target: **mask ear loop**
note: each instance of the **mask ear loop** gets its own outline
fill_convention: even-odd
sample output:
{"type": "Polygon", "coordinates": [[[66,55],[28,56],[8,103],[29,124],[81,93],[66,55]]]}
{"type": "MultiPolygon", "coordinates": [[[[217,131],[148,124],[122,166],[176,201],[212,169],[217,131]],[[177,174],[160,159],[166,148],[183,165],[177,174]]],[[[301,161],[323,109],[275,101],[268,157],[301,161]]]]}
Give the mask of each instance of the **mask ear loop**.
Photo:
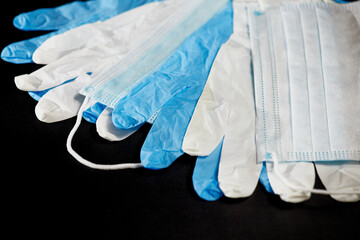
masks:
{"type": "Polygon", "coordinates": [[[124,163],[111,165],[101,164],[96,164],[89,161],[80,156],[72,147],[72,142],[73,138],[81,123],[82,117],[82,115],[86,108],[90,100],[88,96],[86,96],[82,105],[77,115],[76,122],[73,128],[70,132],[67,139],[66,146],[68,151],[77,161],[86,166],[94,169],[103,170],[112,170],[129,169],[133,169],[142,167],[144,166],[140,163],[124,163]]]}
{"type": "Polygon", "coordinates": [[[317,189],[311,188],[313,189],[307,188],[302,188],[294,185],[285,178],[278,170],[278,161],[275,161],[273,162],[274,166],[274,171],[277,176],[285,185],[294,190],[300,192],[309,192],[314,194],[329,195],[349,195],[360,194],[360,190],[358,188],[354,188],[354,190],[353,191],[337,190],[331,190],[317,189]]]}

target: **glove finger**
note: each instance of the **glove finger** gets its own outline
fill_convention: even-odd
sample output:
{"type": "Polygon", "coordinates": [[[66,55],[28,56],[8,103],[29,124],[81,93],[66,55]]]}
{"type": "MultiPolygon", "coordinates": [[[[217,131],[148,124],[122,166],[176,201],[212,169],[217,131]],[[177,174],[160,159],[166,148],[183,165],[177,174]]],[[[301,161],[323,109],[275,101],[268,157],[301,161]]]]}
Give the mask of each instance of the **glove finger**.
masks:
{"type": "Polygon", "coordinates": [[[165,168],[171,165],[177,158],[183,154],[183,152],[181,148],[184,135],[192,113],[195,107],[197,98],[200,94],[198,89],[188,89],[175,96],[164,105],[152,126],[145,141],[141,150],[141,162],[146,168],[157,169],[165,168]]]}
{"type": "Polygon", "coordinates": [[[255,122],[254,120],[255,116],[254,109],[249,108],[250,111],[246,111],[246,107],[239,107],[241,109],[236,114],[234,109],[230,115],[227,124],[227,130],[225,134],[219,169],[219,181],[220,187],[225,196],[232,198],[247,197],[253,193],[257,185],[262,167],[262,165],[257,163],[255,137],[255,122]]]}
{"type": "Polygon", "coordinates": [[[84,97],[78,93],[84,84],[80,78],[70,82],[57,87],[47,92],[39,101],[35,108],[36,115],[39,120],[48,123],[57,122],[76,116],[82,104],[84,97]]]}
{"type": "Polygon", "coordinates": [[[267,192],[274,194],[274,192],[272,188],[269,180],[266,166],[266,162],[263,162],[261,172],[259,178],[259,179],[261,183],[264,187],[267,192]]]}
{"type": "Polygon", "coordinates": [[[93,23],[91,24],[86,24],[78,27],[57,35],[53,36],[42,43],[36,50],[33,54],[33,62],[41,64],[48,64],[57,60],[68,54],[80,49],[93,47],[96,46],[99,41],[104,38],[99,30],[103,24],[99,23],[93,23]]]}
{"type": "Polygon", "coordinates": [[[355,202],[360,200],[360,193],[359,195],[360,187],[360,163],[340,163],[342,164],[336,163],[314,163],[319,177],[327,190],[332,191],[339,191],[354,192],[354,194],[332,194],[331,197],[337,201],[346,202],[355,202]]]}
{"type": "Polygon", "coordinates": [[[125,139],[135,132],[140,128],[140,126],[136,128],[128,129],[123,130],[116,128],[112,122],[112,115],[113,109],[108,107],[106,107],[99,116],[96,122],[96,128],[99,135],[100,136],[105,139],[111,141],[119,141],[125,139]]]}
{"type": "Polygon", "coordinates": [[[274,164],[270,162],[266,162],[267,171],[270,183],[275,194],[279,195],[282,200],[286,202],[296,203],[305,201],[309,199],[312,193],[307,192],[299,191],[299,189],[313,189],[315,182],[315,169],[312,163],[304,162],[288,163],[274,164]]]}
{"type": "MultiPolygon", "coordinates": [[[[219,181],[220,187],[225,196],[233,198],[244,197],[250,196],[254,191],[258,183],[262,165],[257,163],[255,137],[255,111],[251,70],[251,60],[249,46],[249,40],[247,35],[242,28],[236,28],[233,35],[229,40],[222,48],[222,53],[219,64],[219,68],[214,70],[219,77],[219,80],[223,79],[225,81],[218,83],[228,85],[223,94],[219,94],[230,110],[228,116],[222,116],[226,125],[226,129],[219,169],[219,181]]],[[[237,23],[245,24],[244,20],[237,23]]],[[[239,14],[235,16],[243,16],[246,14],[239,14]]],[[[241,10],[236,8],[234,13],[238,13],[236,10],[241,10]]],[[[219,88],[214,90],[219,91],[219,88]]]]}
{"type": "Polygon", "coordinates": [[[83,118],[87,121],[95,124],[101,113],[105,110],[106,107],[107,106],[102,104],[97,102],[98,103],[96,103],[87,109],[83,112],[83,118]]]}
{"type": "Polygon", "coordinates": [[[194,189],[198,196],[205,200],[212,201],[217,200],[224,195],[219,187],[218,176],[219,163],[221,154],[222,142],[220,143],[209,156],[202,157],[198,157],[195,165],[192,178],[194,189]]]}
{"type": "Polygon", "coordinates": [[[32,56],[33,58],[33,54],[38,47],[46,40],[51,37],[59,33],[57,32],[53,32],[46,34],[26,40],[21,41],[10,44],[3,49],[1,53],[1,58],[5,61],[18,64],[27,63],[32,63],[33,61],[32,56]]]}
{"type": "Polygon", "coordinates": [[[226,119],[229,113],[229,108],[224,100],[223,94],[226,93],[230,85],[226,82],[222,81],[224,74],[223,68],[226,64],[227,49],[224,48],[225,44],[219,51],[212,68],[207,81],[195,109],[190,122],[186,131],[182,148],[187,153],[191,155],[202,156],[206,156],[210,154],[220,142],[224,135],[225,131],[226,119]]]}
{"type": "MultiPolygon", "coordinates": [[[[44,90],[40,91],[30,91],[28,92],[29,94],[34,100],[39,101],[46,93],[54,88],[55,88],[58,86],[44,90]]],[[[71,79],[71,80],[65,82],[62,84],[65,84],[74,80],[75,79],[71,79]]]]}
{"type": "Polygon", "coordinates": [[[150,0],[121,0],[123,1],[115,0],[97,0],[93,1],[77,1],[69,3],[53,8],[44,8],[20,14],[13,19],[14,26],[21,30],[31,31],[48,30],[57,30],[61,28],[65,28],[69,29],[80,25],[84,23],[93,22],[106,19],[114,16],[128,10],[152,1],[150,0]]]}
{"type": "Polygon", "coordinates": [[[214,107],[217,111],[208,112],[210,106],[207,104],[205,107],[200,101],[197,105],[194,113],[190,123],[187,129],[182,148],[184,151],[190,155],[201,156],[206,156],[210,154],[224,136],[224,126],[225,124],[221,121],[223,116],[228,114],[226,109],[219,106],[214,107]]]}
{"type": "MultiPolygon", "coordinates": [[[[97,58],[88,54],[89,53],[85,50],[81,52],[75,52],[71,54],[41,68],[30,74],[26,74],[15,77],[15,83],[17,87],[21,90],[28,91],[40,91],[49,89],[53,87],[58,86],[64,83],[81,75],[86,76],[90,78],[86,73],[94,71],[99,65],[97,61],[101,61],[101,59],[97,58]]],[[[102,60],[102,64],[105,64],[106,60],[102,60]]]]}
{"type": "Polygon", "coordinates": [[[251,78],[250,65],[250,54],[246,42],[237,34],[234,33],[226,43],[222,46],[217,55],[211,70],[210,74],[189,125],[184,140],[183,149],[187,154],[200,156],[210,154],[225,134],[227,122],[231,108],[235,106],[253,101],[252,94],[251,78]],[[238,78],[244,78],[247,84],[243,90],[238,85],[244,83],[238,78]],[[252,98],[245,101],[238,98],[243,95],[252,98]],[[235,66],[234,63],[242,63],[235,66]]]}
{"type": "Polygon", "coordinates": [[[94,9],[95,5],[91,1],[83,2],[77,1],[71,3],[65,4],[61,6],[53,8],[43,8],[28,12],[20,14],[14,18],[13,23],[15,27],[21,30],[31,31],[48,30],[56,30],[60,28],[66,27],[70,25],[75,25],[81,21],[86,21],[84,20],[89,19],[96,9],[94,9]]]}

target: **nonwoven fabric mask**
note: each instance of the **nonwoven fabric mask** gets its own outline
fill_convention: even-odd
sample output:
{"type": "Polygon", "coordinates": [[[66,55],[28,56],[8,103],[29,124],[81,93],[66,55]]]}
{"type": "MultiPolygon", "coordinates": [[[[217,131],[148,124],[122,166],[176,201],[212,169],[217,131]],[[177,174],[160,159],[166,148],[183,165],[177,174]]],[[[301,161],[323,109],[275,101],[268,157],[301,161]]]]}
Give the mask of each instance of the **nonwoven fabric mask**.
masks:
{"type": "Polygon", "coordinates": [[[249,20],[254,73],[255,98],[256,106],[256,137],[258,161],[288,162],[305,161],[360,161],[360,97],[359,93],[360,87],[360,26],[359,3],[341,5],[324,3],[304,3],[284,6],[274,9],[269,9],[265,12],[251,11],[249,20]]]}

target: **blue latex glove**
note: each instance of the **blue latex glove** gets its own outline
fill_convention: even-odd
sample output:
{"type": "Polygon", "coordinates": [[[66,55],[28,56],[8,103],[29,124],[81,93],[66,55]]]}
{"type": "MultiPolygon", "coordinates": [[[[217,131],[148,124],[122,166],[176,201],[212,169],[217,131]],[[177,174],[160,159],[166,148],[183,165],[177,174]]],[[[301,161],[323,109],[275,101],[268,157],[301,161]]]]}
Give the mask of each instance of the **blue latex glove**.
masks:
{"type": "Polygon", "coordinates": [[[162,0],[91,0],[87,1],[76,1],[54,8],[45,8],[21,14],[15,17],[13,22],[15,27],[21,30],[28,31],[38,31],[45,30],[54,32],[30,39],[10,44],[2,50],[1,57],[4,60],[13,63],[31,63],[33,52],[47,39],[53,36],[86,23],[90,23],[110,18],[128,10],[147,3],[162,0]]]}

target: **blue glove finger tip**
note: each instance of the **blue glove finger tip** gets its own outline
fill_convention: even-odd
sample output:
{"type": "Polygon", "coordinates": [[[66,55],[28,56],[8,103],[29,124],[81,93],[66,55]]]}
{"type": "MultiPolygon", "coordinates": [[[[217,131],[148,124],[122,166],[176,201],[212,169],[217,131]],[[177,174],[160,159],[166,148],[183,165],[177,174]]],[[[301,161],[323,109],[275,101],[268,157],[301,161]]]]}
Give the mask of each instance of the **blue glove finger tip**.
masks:
{"type": "Polygon", "coordinates": [[[142,149],[140,154],[141,162],[144,166],[145,168],[157,170],[159,169],[163,169],[169,167],[181,154],[182,153],[178,153],[164,150],[152,150],[150,149],[149,151],[142,149]]]}
{"type": "Polygon", "coordinates": [[[146,118],[143,116],[139,114],[126,115],[124,114],[113,113],[112,117],[114,125],[118,128],[121,129],[130,129],[135,128],[141,125],[146,122],[146,118]]]}
{"type": "Polygon", "coordinates": [[[274,192],[271,186],[268,176],[267,171],[266,164],[264,161],[262,168],[259,179],[261,183],[264,187],[267,192],[274,194],[274,192]]]}
{"type": "Polygon", "coordinates": [[[8,48],[10,47],[6,47],[2,50],[1,54],[1,58],[6,61],[8,61],[11,57],[13,55],[10,49],[8,48]]]}
{"type": "Polygon", "coordinates": [[[29,63],[33,62],[32,59],[30,52],[24,49],[25,50],[18,49],[15,47],[11,45],[9,45],[2,50],[1,54],[1,58],[5,61],[13,63],[29,63]]]}
{"type": "Polygon", "coordinates": [[[13,25],[17,28],[22,30],[26,30],[27,22],[28,22],[25,17],[21,14],[17,16],[16,16],[13,21],[13,25]]]}
{"type": "MultiPolygon", "coordinates": [[[[24,31],[45,30],[55,30],[58,28],[53,26],[52,27],[48,26],[55,22],[55,20],[59,20],[58,19],[49,19],[49,17],[42,11],[35,13],[24,13],[19,15],[15,17],[13,21],[13,25],[17,28],[24,31]]],[[[62,17],[58,16],[60,20],[61,18],[62,17]]]]}
{"type": "Polygon", "coordinates": [[[107,106],[100,103],[97,103],[92,106],[84,111],[83,114],[83,118],[87,121],[91,123],[96,123],[97,120],[102,112],[105,110],[106,107],[107,106]]]}
{"type": "Polygon", "coordinates": [[[150,169],[156,170],[163,169],[169,166],[167,164],[161,160],[163,158],[155,158],[151,156],[155,154],[149,153],[147,153],[141,152],[141,162],[144,166],[145,168],[150,169]]]}
{"type": "Polygon", "coordinates": [[[84,111],[83,114],[83,118],[88,122],[92,123],[96,123],[96,119],[97,120],[99,116],[96,114],[95,114],[88,109],[84,111]]]}
{"type": "Polygon", "coordinates": [[[223,193],[221,192],[212,191],[208,192],[210,191],[206,191],[202,193],[198,196],[207,201],[215,201],[219,199],[223,196],[223,193]]]}
{"type": "Polygon", "coordinates": [[[208,181],[204,181],[201,179],[197,181],[196,179],[193,179],[193,182],[194,188],[199,197],[205,200],[210,201],[215,201],[222,197],[224,195],[223,194],[219,187],[218,182],[213,180],[209,182],[208,181]]]}

